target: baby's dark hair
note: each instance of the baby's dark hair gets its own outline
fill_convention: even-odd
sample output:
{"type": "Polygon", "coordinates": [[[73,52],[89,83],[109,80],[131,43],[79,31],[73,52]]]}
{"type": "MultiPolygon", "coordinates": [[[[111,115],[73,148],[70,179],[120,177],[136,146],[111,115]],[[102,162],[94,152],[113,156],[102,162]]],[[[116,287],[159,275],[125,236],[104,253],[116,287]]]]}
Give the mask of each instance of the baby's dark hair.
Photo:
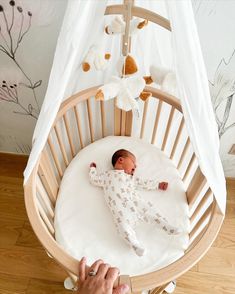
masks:
{"type": "Polygon", "coordinates": [[[124,157],[124,158],[129,156],[131,156],[129,155],[134,156],[134,154],[127,150],[123,149],[120,149],[118,150],[113,154],[112,159],[112,163],[113,167],[114,167],[117,161],[120,157],[124,157]]]}

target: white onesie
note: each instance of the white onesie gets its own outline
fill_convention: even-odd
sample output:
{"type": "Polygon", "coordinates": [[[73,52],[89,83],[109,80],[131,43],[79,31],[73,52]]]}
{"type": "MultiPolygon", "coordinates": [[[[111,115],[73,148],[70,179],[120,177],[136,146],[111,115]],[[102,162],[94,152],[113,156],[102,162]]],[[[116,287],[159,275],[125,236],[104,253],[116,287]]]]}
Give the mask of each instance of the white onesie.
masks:
{"type": "Polygon", "coordinates": [[[145,250],[138,240],[134,229],[137,223],[140,222],[155,223],[163,229],[166,233],[174,235],[179,233],[178,229],[168,224],[167,220],[158,213],[151,202],[145,202],[139,195],[136,190],[138,188],[142,189],[153,190],[158,188],[159,181],[155,180],[140,179],[139,177],[133,176],[126,173],[122,170],[110,170],[98,175],[95,167],[91,167],[89,174],[90,182],[94,185],[101,187],[103,187],[104,191],[105,199],[110,209],[114,219],[115,224],[120,234],[131,247],[133,248],[137,255],[141,256],[144,254],[145,250]]]}

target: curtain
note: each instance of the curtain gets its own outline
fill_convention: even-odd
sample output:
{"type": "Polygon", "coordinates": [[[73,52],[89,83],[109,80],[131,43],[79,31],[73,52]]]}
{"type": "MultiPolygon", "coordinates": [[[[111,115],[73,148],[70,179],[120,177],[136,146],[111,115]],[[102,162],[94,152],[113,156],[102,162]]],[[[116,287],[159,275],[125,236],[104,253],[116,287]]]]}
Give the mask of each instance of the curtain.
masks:
{"type": "Polygon", "coordinates": [[[69,0],[67,6],[60,34],[58,40],[47,90],[42,107],[33,136],[33,146],[29,158],[27,166],[24,172],[24,183],[26,183],[32,171],[45,144],[52,125],[58,111],[61,103],[65,97],[69,97],[73,93],[77,78],[76,73],[89,48],[99,37],[103,30],[104,13],[106,7],[107,1],[90,1],[76,0],[78,1],[69,0]]]}
{"type": "Polygon", "coordinates": [[[175,1],[167,0],[166,2],[172,29],[172,50],[175,70],[178,84],[181,103],[189,135],[202,172],[205,176],[214,194],[222,213],[225,213],[226,199],[226,189],[224,173],[219,155],[219,141],[218,132],[209,91],[208,80],[201,50],[200,43],[194,18],[191,1],[175,1]]]}

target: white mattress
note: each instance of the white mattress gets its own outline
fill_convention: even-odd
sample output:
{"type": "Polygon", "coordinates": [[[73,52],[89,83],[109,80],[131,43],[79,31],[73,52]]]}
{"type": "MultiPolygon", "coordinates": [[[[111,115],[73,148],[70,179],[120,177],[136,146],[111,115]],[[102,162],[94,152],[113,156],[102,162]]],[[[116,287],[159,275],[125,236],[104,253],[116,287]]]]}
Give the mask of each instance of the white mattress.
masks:
{"type": "Polygon", "coordinates": [[[188,207],[183,185],[177,170],[171,161],[158,149],[154,146],[139,139],[127,137],[118,137],[110,136],[89,145],[79,152],[69,165],[64,174],[56,204],[55,215],[55,225],[56,239],[68,253],[78,259],[84,256],[88,257],[88,265],[101,257],[105,262],[118,267],[122,274],[134,275],[143,274],[166,266],[182,256],[188,244],[188,230],[189,226],[188,207]],[[170,236],[154,225],[142,224],[137,227],[137,236],[144,245],[147,250],[146,256],[138,257],[128,245],[119,236],[113,223],[112,217],[104,199],[102,188],[92,186],[89,182],[88,174],[89,170],[89,165],[92,161],[97,163],[97,167],[100,172],[112,168],[111,161],[112,155],[117,149],[126,148],[136,155],[137,161],[136,175],[146,178],[158,177],[162,181],[170,182],[167,191],[139,191],[142,197],[155,203],[157,208],[168,221],[181,229],[182,233],[176,236],[170,236]]]}

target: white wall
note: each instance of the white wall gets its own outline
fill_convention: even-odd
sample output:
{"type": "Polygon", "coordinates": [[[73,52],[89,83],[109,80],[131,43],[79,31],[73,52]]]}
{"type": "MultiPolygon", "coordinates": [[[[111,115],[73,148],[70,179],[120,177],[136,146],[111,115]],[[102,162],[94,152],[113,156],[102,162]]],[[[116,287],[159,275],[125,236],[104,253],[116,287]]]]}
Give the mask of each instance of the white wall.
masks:
{"type": "Polygon", "coordinates": [[[235,1],[233,0],[228,1],[222,0],[192,0],[200,39],[205,62],[209,79],[212,99],[217,119],[219,124],[222,123],[220,130],[220,139],[221,143],[220,152],[226,176],[231,177],[235,177],[235,155],[229,155],[228,152],[233,144],[235,144],[235,60],[235,19],[234,15],[235,7],[235,1]]]}
{"type": "Polygon", "coordinates": [[[43,101],[47,86],[50,70],[52,64],[54,52],[58,35],[62,22],[67,0],[39,0],[35,1],[29,0],[15,1],[15,7],[9,5],[9,1],[1,1],[0,3],[5,11],[0,11],[0,24],[1,28],[0,37],[0,63],[0,151],[23,153],[30,153],[32,135],[36,120],[33,116],[38,116],[38,111],[43,101]],[[9,29],[13,20],[10,36],[6,30],[6,23],[4,17],[4,12],[6,16],[9,29]],[[26,86],[32,85],[41,80],[41,85],[33,89],[26,86]],[[32,17],[28,16],[28,11],[32,12],[32,17]],[[11,88],[9,87],[17,83],[17,87],[11,88]],[[12,9],[14,9],[14,18],[12,18],[12,9]],[[27,31],[29,26],[29,30],[25,34],[20,41],[22,35],[27,31]],[[3,80],[8,87],[1,87],[4,85],[3,80]],[[31,26],[28,25],[31,17],[31,26]],[[23,11],[20,13],[21,7],[23,11]],[[32,111],[32,115],[28,114],[32,111]]]}
{"type": "MultiPolygon", "coordinates": [[[[26,31],[29,18],[27,11],[32,11],[32,24],[29,30],[23,37],[15,54],[14,59],[10,57],[5,53],[1,51],[0,52],[0,151],[23,153],[30,153],[32,135],[36,120],[30,115],[15,113],[16,112],[26,113],[18,104],[8,101],[4,101],[1,98],[8,99],[16,101],[16,96],[9,97],[2,88],[2,81],[6,80],[9,86],[18,82],[17,91],[17,97],[24,108],[29,112],[33,108],[32,115],[37,116],[37,104],[34,98],[33,89],[26,87],[22,83],[29,85],[30,83],[25,76],[22,71],[29,77],[32,84],[38,81],[42,80],[42,84],[34,89],[36,98],[40,108],[45,94],[57,38],[60,29],[67,0],[39,0],[35,1],[29,0],[16,1],[14,22],[12,29],[13,47],[16,46],[21,25],[21,14],[16,6],[22,6],[23,12],[25,16],[22,32],[26,31]],[[21,66],[20,70],[17,63],[21,66]]],[[[216,111],[218,121],[225,122],[225,113],[226,103],[228,108],[228,97],[230,96],[231,107],[227,113],[228,118],[223,128],[221,128],[221,150],[220,150],[226,176],[235,177],[235,155],[228,155],[228,152],[235,140],[235,126],[225,130],[228,126],[235,122],[235,100],[232,95],[235,91],[235,20],[234,16],[235,6],[235,0],[228,1],[220,0],[192,0],[193,5],[204,57],[211,86],[211,92],[214,105],[219,105],[216,111]]],[[[4,24],[3,12],[0,12],[0,21],[2,36],[0,33],[0,44],[9,51],[11,49],[9,36],[4,29],[4,24]]],[[[8,1],[4,1],[3,7],[10,24],[11,22],[11,8],[8,1]]]]}

